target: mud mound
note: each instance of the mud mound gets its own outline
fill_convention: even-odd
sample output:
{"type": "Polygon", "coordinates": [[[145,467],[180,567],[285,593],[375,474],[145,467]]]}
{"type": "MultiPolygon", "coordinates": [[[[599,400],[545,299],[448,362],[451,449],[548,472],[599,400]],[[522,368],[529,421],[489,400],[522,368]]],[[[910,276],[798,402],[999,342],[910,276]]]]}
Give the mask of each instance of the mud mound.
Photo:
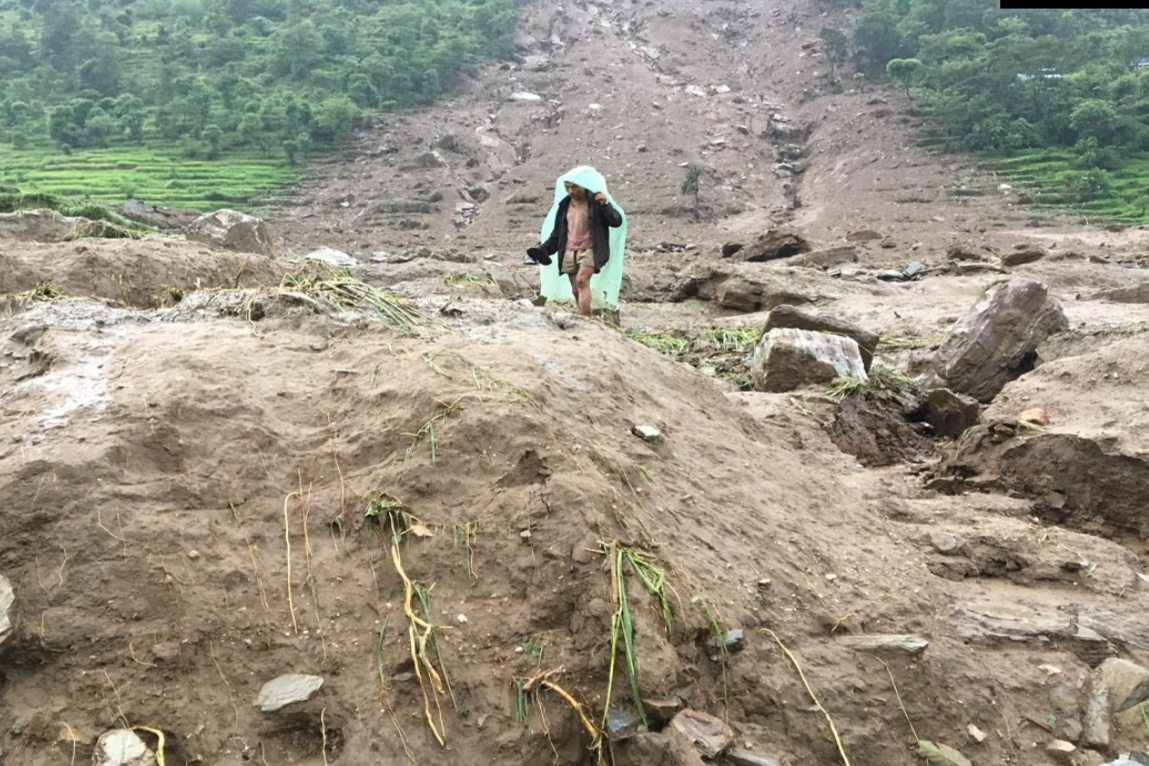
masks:
{"type": "Polygon", "coordinates": [[[18,294],[48,283],[68,295],[100,298],[132,307],[149,308],[172,304],[194,289],[215,287],[233,288],[276,283],[283,272],[283,266],[264,257],[216,250],[174,239],[150,237],[141,240],[85,241],[44,245],[20,245],[5,248],[5,268],[0,275],[0,294],[18,294]]]}
{"type": "MultiPolygon", "coordinates": [[[[0,567],[17,590],[16,638],[5,662],[0,746],[21,764],[51,764],[64,723],[82,754],[99,732],[129,723],[165,731],[170,763],[230,764],[249,759],[310,764],[432,758],[442,763],[583,761],[589,740],[580,720],[556,693],[515,700],[514,685],[544,676],[580,703],[596,727],[605,713],[618,582],[626,583],[637,663],[632,686],[621,657],[614,672],[611,719],[625,729],[641,693],[653,732],[681,705],[729,718],[740,741],[786,761],[831,763],[837,752],[775,641],[755,628],[766,624],[797,651],[806,672],[844,727],[844,743],[857,764],[912,763],[899,735],[903,720],[884,669],[842,636],[921,632],[931,644],[925,656],[887,656],[919,728],[956,743],[966,722],[933,718],[935,695],[962,696],[968,716],[990,728],[1000,696],[971,682],[997,663],[995,644],[968,648],[949,636],[968,618],[942,614],[956,569],[933,566],[907,510],[907,533],[893,531],[888,493],[840,479],[846,458],[825,444],[818,425],[788,405],[781,417],[738,405],[705,377],[599,324],[529,307],[490,303],[497,324],[480,322],[481,301],[471,301],[457,325],[401,336],[371,323],[337,321],[304,309],[260,320],[154,321],[165,314],[90,307],[101,322],[59,322],[39,335],[48,312],[8,317],[1,328],[11,348],[49,348],[52,368],[28,373],[2,400],[0,473],[7,511],[0,519],[0,567]],[[252,706],[264,684],[290,672],[324,679],[310,699],[267,714],[252,706]],[[407,606],[433,628],[426,654],[413,650],[407,606]],[[665,572],[665,611],[639,575],[665,572]],[[724,657],[715,638],[734,627],[744,631],[724,657]],[[441,693],[432,689],[429,666],[442,676],[441,693]]],[[[1079,581],[1082,604],[1104,604],[1098,580],[1079,581]]],[[[990,543],[982,541],[973,566],[994,573],[990,543]]],[[[1018,705],[1029,688],[1017,677],[1018,705]]],[[[620,758],[638,746],[617,742],[620,758]]]]}

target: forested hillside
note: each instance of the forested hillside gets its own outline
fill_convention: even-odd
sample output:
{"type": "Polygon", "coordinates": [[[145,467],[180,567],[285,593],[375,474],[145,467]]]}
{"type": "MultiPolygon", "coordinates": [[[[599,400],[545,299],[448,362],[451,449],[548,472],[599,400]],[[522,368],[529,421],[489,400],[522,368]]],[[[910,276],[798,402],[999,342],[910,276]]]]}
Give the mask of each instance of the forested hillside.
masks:
{"type": "Polygon", "coordinates": [[[1149,206],[1149,165],[1144,158],[1149,146],[1149,11],[1126,9],[1000,11],[993,0],[868,0],[853,32],[853,51],[841,30],[824,30],[829,58],[843,62],[852,57],[858,71],[868,78],[884,75],[928,109],[935,126],[926,140],[946,148],[1001,157],[995,167],[1033,186],[1044,203],[1074,203],[1113,217],[1140,220],[1149,206]]]}
{"type": "MultiPolygon", "coordinates": [[[[0,145],[10,144],[14,151],[0,169],[18,177],[43,167],[47,156],[113,147],[127,154],[121,161],[138,169],[144,157],[161,156],[183,160],[260,159],[263,167],[293,165],[311,150],[337,145],[363,114],[432,103],[474,63],[509,52],[517,21],[517,0],[141,0],[1,0],[0,5],[0,145]],[[32,150],[23,168],[11,166],[22,150],[32,150]]],[[[125,195],[134,182],[122,180],[125,195]]]]}

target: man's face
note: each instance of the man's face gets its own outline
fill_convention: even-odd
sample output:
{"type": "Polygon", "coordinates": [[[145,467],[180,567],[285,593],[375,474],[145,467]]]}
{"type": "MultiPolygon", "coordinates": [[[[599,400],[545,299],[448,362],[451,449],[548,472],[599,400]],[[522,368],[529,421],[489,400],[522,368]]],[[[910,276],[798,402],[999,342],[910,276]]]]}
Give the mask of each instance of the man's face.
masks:
{"type": "Polygon", "coordinates": [[[566,181],[565,186],[565,190],[573,199],[580,200],[588,198],[588,191],[582,187],[576,185],[566,181]]]}

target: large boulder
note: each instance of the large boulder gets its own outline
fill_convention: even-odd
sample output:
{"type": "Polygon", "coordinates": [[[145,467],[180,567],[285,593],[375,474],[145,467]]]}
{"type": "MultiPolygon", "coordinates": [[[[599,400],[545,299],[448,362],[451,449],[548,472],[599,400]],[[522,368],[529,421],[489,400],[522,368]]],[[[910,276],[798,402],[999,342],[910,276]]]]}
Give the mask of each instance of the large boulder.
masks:
{"type": "Polygon", "coordinates": [[[791,305],[779,305],[770,311],[764,327],[764,333],[776,328],[791,328],[844,336],[851,338],[858,344],[865,370],[869,371],[879,340],[878,334],[851,322],[801,309],[791,305]]]}
{"type": "Polygon", "coordinates": [[[228,209],[222,209],[201,216],[193,221],[186,230],[186,235],[189,240],[209,244],[233,251],[261,254],[270,258],[277,257],[271,233],[266,223],[261,219],[228,209]]]}
{"type": "Polygon", "coordinates": [[[992,400],[1006,384],[1034,368],[1038,346],[1050,336],[1068,328],[1068,322],[1059,301],[1049,295],[1047,287],[1042,283],[1026,279],[1013,279],[955,325],[946,341],[937,352],[936,372],[946,387],[953,391],[971,396],[984,403],[992,400]]]}
{"type": "Polygon", "coordinates": [[[765,233],[760,236],[751,244],[737,251],[737,255],[743,260],[750,262],[761,262],[787,258],[808,252],[812,249],[808,241],[794,233],[776,230],[765,233]]]}
{"type": "Polygon", "coordinates": [[[793,328],[774,328],[763,334],[756,347],[751,362],[751,376],[755,390],[767,392],[785,392],[803,386],[828,384],[839,377],[856,378],[867,382],[868,377],[858,344],[852,338],[793,328]]]}
{"type": "Polygon", "coordinates": [[[15,616],[15,596],[13,588],[10,582],[4,575],[0,574],[0,653],[4,650],[5,646],[10,642],[14,634],[15,616]]]}

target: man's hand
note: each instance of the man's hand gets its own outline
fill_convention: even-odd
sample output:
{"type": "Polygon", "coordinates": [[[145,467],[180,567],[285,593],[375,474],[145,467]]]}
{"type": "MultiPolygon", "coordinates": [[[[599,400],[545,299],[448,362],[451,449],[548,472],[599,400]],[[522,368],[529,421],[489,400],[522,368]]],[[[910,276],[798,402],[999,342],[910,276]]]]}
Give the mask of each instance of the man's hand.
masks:
{"type": "Polygon", "coordinates": [[[594,196],[595,201],[601,204],[606,204],[607,200],[606,196],[601,192],[597,192],[594,196]]]}

